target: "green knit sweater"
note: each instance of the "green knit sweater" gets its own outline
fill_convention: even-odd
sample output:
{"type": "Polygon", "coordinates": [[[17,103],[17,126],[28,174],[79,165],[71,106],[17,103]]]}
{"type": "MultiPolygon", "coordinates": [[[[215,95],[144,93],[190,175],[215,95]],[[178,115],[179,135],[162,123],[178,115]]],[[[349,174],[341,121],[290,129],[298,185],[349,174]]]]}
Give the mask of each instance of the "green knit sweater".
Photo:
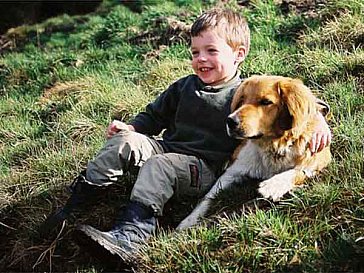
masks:
{"type": "Polygon", "coordinates": [[[226,119],[230,112],[230,106],[232,97],[236,88],[242,82],[238,73],[234,78],[227,83],[213,88],[204,84],[196,75],[191,75],[183,78],[175,82],[154,101],[147,106],[145,111],[138,114],[131,123],[138,132],[152,136],[156,136],[163,131],[161,143],[166,152],[172,152],[190,155],[194,155],[204,160],[216,170],[219,170],[227,160],[237,145],[238,141],[228,136],[226,130],[226,119]]]}

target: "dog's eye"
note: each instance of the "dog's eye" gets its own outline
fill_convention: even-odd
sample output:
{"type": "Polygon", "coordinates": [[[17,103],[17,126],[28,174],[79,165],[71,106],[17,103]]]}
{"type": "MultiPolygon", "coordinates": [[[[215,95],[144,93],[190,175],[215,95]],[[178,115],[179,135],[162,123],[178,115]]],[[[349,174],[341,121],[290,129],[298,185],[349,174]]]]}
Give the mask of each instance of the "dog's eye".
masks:
{"type": "Polygon", "coordinates": [[[259,101],[260,105],[268,105],[273,104],[273,102],[267,99],[263,99],[259,101]]]}

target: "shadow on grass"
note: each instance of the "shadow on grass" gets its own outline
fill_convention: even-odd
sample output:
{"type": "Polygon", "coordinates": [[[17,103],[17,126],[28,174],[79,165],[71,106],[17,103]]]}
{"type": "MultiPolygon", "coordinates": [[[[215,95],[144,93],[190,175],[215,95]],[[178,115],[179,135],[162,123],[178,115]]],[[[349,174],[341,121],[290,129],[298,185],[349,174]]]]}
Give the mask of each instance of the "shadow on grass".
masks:
{"type": "MultiPolygon", "coordinates": [[[[100,202],[89,207],[82,213],[75,213],[73,218],[51,234],[48,239],[40,240],[37,234],[37,229],[51,211],[65,203],[69,195],[65,190],[54,189],[46,195],[40,195],[26,202],[20,202],[0,212],[1,219],[0,224],[0,272],[28,272],[32,271],[43,272],[108,272],[112,271],[131,272],[131,268],[113,264],[111,260],[106,262],[110,265],[105,267],[105,261],[99,261],[92,257],[75,243],[76,225],[81,224],[89,224],[101,230],[107,230],[111,228],[121,206],[125,205],[128,200],[133,181],[123,181],[123,183],[111,186],[103,203],[100,202]]],[[[315,265],[325,271],[336,272],[364,272],[364,241],[357,243],[351,239],[336,233],[330,235],[324,234],[321,242],[325,245],[319,258],[313,261],[302,261],[297,265],[287,265],[282,272],[306,272],[315,265]]],[[[238,214],[247,209],[252,214],[255,209],[266,210],[272,209],[272,203],[266,200],[257,198],[257,181],[245,181],[244,183],[233,187],[219,195],[209,214],[207,225],[215,225],[217,218],[224,217],[234,214],[238,214]]],[[[183,218],[187,216],[199,200],[176,199],[172,198],[165,206],[164,216],[159,219],[159,226],[164,230],[173,230],[183,218]]]]}
{"type": "Polygon", "coordinates": [[[102,230],[106,230],[110,228],[121,206],[127,202],[131,186],[126,184],[122,185],[111,185],[104,202],[91,205],[81,212],[74,213],[69,221],[64,222],[64,225],[51,233],[48,238],[40,239],[38,232],[39,227],[50,213],[63,205],[69,197],[69,192],[65,189],[61,190],[55,189],[26,201],[16,203],[0,212],[1,221],[0,230],[0,272],[15,272],[46,271],[66,272],[85,271],[95,270],[97,272],[103,271],[104,266],[82,250],[79,247],[74,241],[73,235],[77,225],[82,224],[89,224],[102,230]]]}
{"type": "MultiPolygon", "coordinates": [[[[121,270],[128,273],[127,268],[112,268],[113,265],[110,260],[111,267],[105,267],[105,261],[97,261],[75,243],[76,226],[80,224],[89,224],[101,230],[110,230],[119,211],[128,201],[134,178],[129,178],[119,184],[110,186],[104,200],[90,206],[81,212],[75,212],[70,220],[65,221],[63,226],[58,228],[50,234],[48,238],[39,239],[38,229],[48,215],[63,205],[69,197],[67,189],[53,189],[42,195],[36,196],[31,199],[14,204],[0,212],[1,221],[0,230],[0,239],[1,243],[0,252],[0,272],[23,272],[38,271],[73,272],[77,271],[84,272],[92,270],[97,272],[121,270]]],[[[199,199],[177,199],[173,198],[165,205],[164,216],[159,218],[159,226],[164,230],[173,230],[179,223],[193,208],[197,203],[199,199]]],[[[228,213],[237,210],[242,203],[252,198],[255,191],[248,187],[240,187],[231,189],[234,193],[230,191],[221,194],[212,210],[216,213],[223,211],[228,213]],[[238,197],[232,201],[231,195],[238,197]]]]}

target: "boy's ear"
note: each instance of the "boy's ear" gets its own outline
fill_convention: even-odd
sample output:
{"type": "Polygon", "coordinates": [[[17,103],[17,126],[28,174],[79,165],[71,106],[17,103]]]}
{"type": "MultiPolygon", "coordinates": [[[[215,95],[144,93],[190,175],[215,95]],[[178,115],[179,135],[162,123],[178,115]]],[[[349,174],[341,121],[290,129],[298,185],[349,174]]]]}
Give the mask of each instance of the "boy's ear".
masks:
{"type": "Polygon", "coordinates": [[[246,56],[246,51],[247,53],[245,46],[239,46],[237,50],[236,51],[236,62],[239,64],[244,60],[246,56]]]}

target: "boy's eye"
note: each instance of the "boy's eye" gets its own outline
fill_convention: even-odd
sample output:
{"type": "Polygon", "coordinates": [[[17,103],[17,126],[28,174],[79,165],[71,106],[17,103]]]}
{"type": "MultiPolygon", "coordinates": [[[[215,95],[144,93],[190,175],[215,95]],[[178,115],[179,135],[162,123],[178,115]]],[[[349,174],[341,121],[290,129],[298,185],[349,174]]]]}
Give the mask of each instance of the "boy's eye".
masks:
{"type": "Polygon", "coordinates": [[[219,51],[216,49],[212,48],[207,50],[209,51],[207,52],[212,52],[213,53],[219,51]]]}
{"type": "Polygon", "coordinates": [[[198,55],[198,51],[193,51],[190,53],[194,56],[198,55]]]}

